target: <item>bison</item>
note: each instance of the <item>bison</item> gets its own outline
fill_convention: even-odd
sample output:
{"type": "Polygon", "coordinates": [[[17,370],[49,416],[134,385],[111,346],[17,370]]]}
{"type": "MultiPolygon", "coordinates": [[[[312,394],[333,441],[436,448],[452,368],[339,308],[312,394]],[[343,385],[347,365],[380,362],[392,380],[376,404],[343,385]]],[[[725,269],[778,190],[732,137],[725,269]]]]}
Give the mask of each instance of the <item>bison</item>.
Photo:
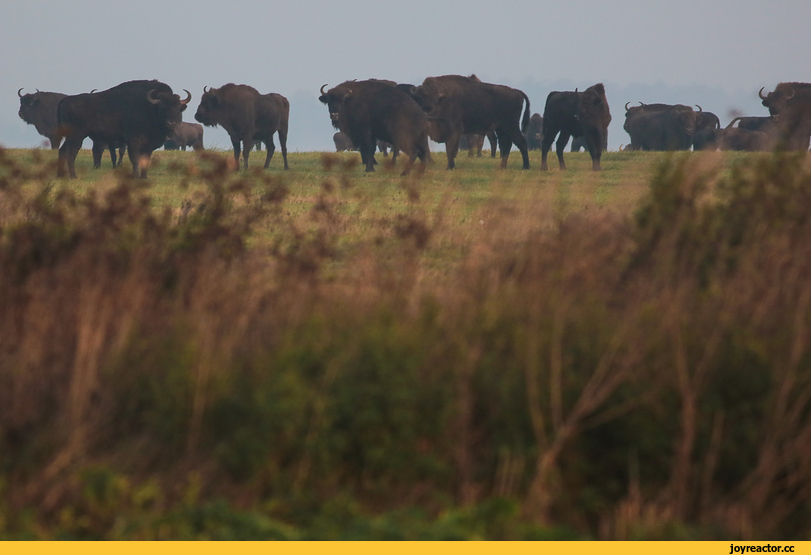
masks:
{"type": "Polygon", "coordinates": [[[287,142],[289,115],[289,102],[284,96],[275,93],[260,94],[253,86],[229,83],[219,88],[203,89],[203,95],[195,116],[196,120],[206,126],[222,126],[228,133],[232,142],[237,170],[240,166],[240,143],[242,143],[243,168],[248,169],[249,154],[256,140],[264,142],[267,148],[267,153],[264,168],[268,168],[275,150],[273,135],[278,134],[285,170],[289,169],[287,158],[287,142]]]}
{"type": "Polygon", "coordinates": [[[692,141],[693,150],[714,150],[717,146],[717,139],[721,134],[717,132],[721,129],[720,120],[717,115],[711,112],[704,112],[700,105],[695,105],[699,110],[696,114],[695,126],[692,141]]]}
{"type": "Polygon", "coordinates": [[[373,79],[362,81],[347,81],[326,91],[326,84],[321,87],[319,101],[327,105],[333,126],[347,135],[359,151],[367,172],[374,172],[374,153],[379,140],[391,143],[395,149],[406,154],[409,158],[402,175],[408,174],[415,160],[419,157],[423,170],[429,156],[428,139],[428,120],[426,116],[411,96],[391,82],[373,79]]]}
{"type": "Polygon", "coordinates": [[[543,134],[543,118],[539,113],[534,113],[530,118],[528,126],[525,132],[525,138],[526,136],[528,150],[539,150],[542,148],[543,134]]]}
{"type": "Polygon", "coordinates": [[[592,169],[598,172],[601,168],[600,162],[603,147],[607,142],[607,131],[611,118],[603,84],[599,82],[582,92],[572,91],[554,91],[549,94],[546,101],[543,118],[542,170],[548,170],[547,155],[552,143],[557,135],[556,149],[560,170],[566,170],[563,153],[570,136],[585,137],[592,162],[592,169]]]}
{"type": "Polygon", "coordinates": [[[21,94],[22,88],[17,93],[20,101],[19,117],[28,124],[34,125],[38,133],[49,140],[51,149],[55,150],[59,148],[59,144],[61,140],[58,131],[57,108],[60,101],[68,95],[52,92],[42,92],[38,90],[34,93],[21,94]]]}
{"type": "Polygon", "coordinates": [[[181,121],[182,113],[191,98],[189,91],[184,101],[167,85],[158,81],[139,80],[126,82],[101,92],[67,96],[60,101],[57,110],[60,136],[64,136],[65,141],[59,150],[58,176],[64,176],[68,171],[71,178],[75,178],[75,158],[82,145],[84,138],[89,137],[96,143],[101,143],[126,145],[133,168],[133,175],[147,177],[148,161],[153,151],[163,145],[169,133],[181,121]]]}
{"type": "Polygon", "coordinates": [[[172,149],[181,149],[185,151],[187,147],[192,147],[195,151],[204,150],[203,137],[203,129],[202,125],[198,124],[183,122],[179,122],[171,132],[164,145],[167,150],[172,149]]]}
{"type": "Polygon", "coordinates": [[[480,82],[477,78],[454,75],[426,78],[423,83],[412,91],[412,95],[431,119],[432,140],[446,143],[448,162],[447,169],[454,169],[461,136],[466,133],[485,134],[492,130],[496,132],[501,153],[501,167],[506,168],[511,147],[515,143],[522,155],[524,170],[530,167],[525,132],[529,123],[530,107],[529,99],[524,92],[506,86],[480,82]],[[523,119],[520,113],[524,106],[523,119]]]}
{"type": "Polygon", "coordinates": [[[771,150],[774,146],[774,133],[756,129],[754,130],[741,127],[741,120],[750,118],[746,118],[736,117],[725,128],[721,130],[719,145],[720,150],[747,151],[766,151],[771,150]],[[737,122],[739,127],[734,127],[737,122]]]}
{"type": "Polygon", "coordinates": [[[630,137],[633,148],[637,150],[659,151],[670,150],[689,150],[692,145],[696,122],[696,113],[691,107],[683,105],[653,104],[641,104],[630,108],[626,102],[626,119],[623,127],[630,137]]]}
{"type": "Polygon", "coordinates": [[[780,147],[789,150],[808,151],[811,140],[811,83],[784,82],[777,85],[774,91],[764,96],[762,87],[758,93],[763,105],[767,107],[775,124],[777,134],[776,138],[780,147]]]}

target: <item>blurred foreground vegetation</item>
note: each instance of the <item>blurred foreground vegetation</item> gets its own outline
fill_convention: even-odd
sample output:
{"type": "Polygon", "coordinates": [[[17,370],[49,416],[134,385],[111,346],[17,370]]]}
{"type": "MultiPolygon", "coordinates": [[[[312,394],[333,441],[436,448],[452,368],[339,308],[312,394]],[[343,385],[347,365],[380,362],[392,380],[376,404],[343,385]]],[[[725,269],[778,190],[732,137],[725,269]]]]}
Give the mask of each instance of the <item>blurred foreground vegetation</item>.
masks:
{"type": "MultiPolygon", "coordinates": [[[[644,164],[645,188],[629,206],[598,202],[572,207],[566,187],[592,188],[594,200],[613,195],[593,179],[617,179],[607,155],[604,176],[569,171],[545,203],[488,199],[459,213],[441,183],[466,175],[434,171],[397,182],[398,209],[381,213],[372,181],[344,156],[312,157],[313,171],[231,173],[227,154],[210,153],[165,164],[173,183],[157,188],[118,171],[93,187],[53,180],[55,170],[47,155],[0,151],[0,539],[811,539],[811,175],[804,157],[784,155],[740,157],[730,166],[702,163],[703,157],[623,158],[624,164],[644,164]],[[309,182],[314,192],[305,200],[298,183],[309,182]]],[[[509,170],[499,174],[501,192],[538,188],[539,174],[509,170]]]]}

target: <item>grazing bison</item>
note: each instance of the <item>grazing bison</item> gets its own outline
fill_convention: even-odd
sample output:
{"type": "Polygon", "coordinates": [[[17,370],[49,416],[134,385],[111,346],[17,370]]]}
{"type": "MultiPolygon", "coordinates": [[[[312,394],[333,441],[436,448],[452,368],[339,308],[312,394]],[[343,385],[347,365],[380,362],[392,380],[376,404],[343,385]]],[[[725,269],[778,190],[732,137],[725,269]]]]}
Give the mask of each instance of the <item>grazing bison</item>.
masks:
{"type": "Polygon", "coordinates": [[[603,84],[599,83],[590,87],[583,92],[571,91],[560,92],[556,91],[550,93],[546,101],[543,118],[542,170],[548,170],[547,155],[552,143],[557,135],[556,149],[560,170],[566,170],[563,153],[570,136],[585,138],[592,161],[592,169],[598,172],[601,168],[600,162],[603,147],[607,142],[607,131],[611,118],[603,84]]]}
{"type": "Polygon", "coordinates": [[[66,140],[59,150],[58,176],[64,176],[68,171],[71,178],[75,178],[75,159],[85,137],[90,137],[95,142],[126,145],[133,168],[133,174],[146,178],[148,161],[153,151],[163,145],[169,133],[181,121],[182,113],[191,98],[189,91],[184,101],[167,85],[158,81],[128,81],[103,92],[81,94],[63,98],[58,105],[59,132],[66,140]]]}
{"type": "Polygon", "coordinates": [[[653,104],[642,104],[638,106],[629,108],[626,102],[626,119],[623,127],[630,137],[633,148],[637,150],[659,151],[670,150],[689,150],[692,146],[697,114],[691,107],[683,105],[653,104]]]}
{"type": "Polygon", "coordinates": [[[774,91],[764,96],[762,87],[759,93],[763,105],[767,107],[775,124],[777,141],[779,146],[788,150],[808,151],[811,140],[811,83],[784,82],[777,85],[774,91]]]}
{"type": "Polygon", "coordinates": [[[543,134],[543,118],[539,113],[534,113],[530,118],[528,126],[525,132],[525,138],[526,136],[528,150],[539,150],[542,148],[543,134]]]}
{"type": "Polygon", "coordinates": [[[185,151],[187,147],[192,147],[195,151],[204,150],[203,137],[203,129],[202,125],[198,124],[184,122],[180,122],[173,129],[164,145],[167,150],[172,149],[181,149],[185,151]]]}
{"type": "Polygon", "coordinates": [[[429,77],[412,91],[412,95],[431,119],[432,140],[445,143],[448,160],[447,169],[454,169],[461,136],[467,133],[484,134],[495,130],[501,153],[501,167],[506,168],[511,147],[514,143],[522,153],[523,169],[529,169],[529,160],[525,132],[529,123],[530,105],[527,95],[519,90],[501,85],[482,83],[478,79],[455,75],[429,77]],[[521,114],[522,106],[525,106],[522,119],[521,114]]]}
{"type": "Polygon", "coordinates": [[[195,116],[196,120],[206,126],[222,126],[228,133],[232,142],[237,169],[239,168],[240,146],[241,141],[244,168],[248,168],[249,154],[256,140],[264,142],[267,148],[267,153],[264,168],[268,168],[275,150],[273,139],[274,132],[278,134],[285,170],[289,169],[287,158],[287,143],[289,112],[289,102],[284,96],[275,93],[261,94],[254,88],[248,85],[228,83],[219,88],[205,89],[195,116]]]}
{"type": "Polygon", "coordinates": [[[328,106],[331,121],[334,127],[347,135],[359,151],[367,172],[374,171],[374,151],[379,140],[391,143],[395,149],[406,154],[409,158],[402,175],[408,174],[416,158],[420,159],[423,170],[429,156],[428,141],[428,119],[411,96],[391,82],[371,79],[364,81],[347,81],[325,92],[326,84],[321,87],[319,101],[328,106]]]}

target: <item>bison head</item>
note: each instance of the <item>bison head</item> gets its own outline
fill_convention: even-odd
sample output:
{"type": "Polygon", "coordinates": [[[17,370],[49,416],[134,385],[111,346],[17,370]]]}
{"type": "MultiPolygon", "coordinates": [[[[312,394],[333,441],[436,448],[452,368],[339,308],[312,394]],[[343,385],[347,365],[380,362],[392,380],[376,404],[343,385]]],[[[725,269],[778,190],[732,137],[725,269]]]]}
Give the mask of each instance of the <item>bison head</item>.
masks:
{"type": "Polygon", "coordinates": [[[345,82],[325,92],[326,84],[321,87],[319,101],[327,105],[330,115],[332,126],[339,130],[339,123],[341,112],[345,103],[351,99],[353,94],[352,82],[345,82]]]}
{"type": "Polygon", "coordinates": [[[204,87],[200,103],[194,117],[196,121],[206,126],[215,126],[219,124],[221,113],[224,107],[224,103],[221,97],[220,89],[213,88],[206,90],[206,87],[204,87]]]}
{"type": "Polygon", "coordinates": [[[182,121],[182,113],[186,108],[191,99],[191,93],[184,89],[187,95],[186,99],[181,100],[179,95],[163,90],[152,89],[147,92],[146,99],[149,104],[158,112],[159,119],[166,122],[167,130],[171,131],[176,125],[182,121]]]}
{"type": "Polygon", "coordinates": [[[431,78],[426,78],[421,86],[416,87],[411,91],[410,95],[424,111],[429,114],[435,114],[437,109],[447,96],[446,90],[431,78]]]}
{"type": "Polygon", "coordinates": [[[21,94],[22,88],[18,89],[18,96],[20,99],[20,108],[18,114],[21,119],[27,123],[33,124],[37,117],[37,113],[40,102],[39,96],[40,94],[38,90],[36,93],[30,93],[23,95],[21,94]]]}
{"type": "Polygon", "coordinates": [[[762,105],[768,108],[771,116],[776,119],[784,112],[788,101],[794,97],[796,93],[795,89],[789,84],[785,83],[781,83],[771,92],[764,96],[762,87],[758,94],[762,101],[762,105]]]}
{"type": "Polygon", "coordinates": [[[580,98],[576,113],[576,117],[581,124],[593,127],[604,132],[606,131],[611,119],[608,103],[606,98],[604,86],[601,83],[588,88],[580,94],[580,98]]]}

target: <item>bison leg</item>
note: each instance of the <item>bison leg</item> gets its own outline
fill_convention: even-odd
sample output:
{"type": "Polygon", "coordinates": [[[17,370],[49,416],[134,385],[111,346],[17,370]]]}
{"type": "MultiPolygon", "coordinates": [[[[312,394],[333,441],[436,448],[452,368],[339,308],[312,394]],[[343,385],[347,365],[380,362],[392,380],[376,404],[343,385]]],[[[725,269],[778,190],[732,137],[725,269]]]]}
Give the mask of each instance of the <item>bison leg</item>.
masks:
{"type": "MultiPolygon", "coordinates": [[[[522,169],[526,170],[530,168],[527,143],[525,136],[517,126],[511,133],[511,140],[518,148],[521,153],[523,165],[522,169]]],[[[504,160],[504,152],[502,149],[502,157],[504,160]]]]}
{"type": "Polygon", "coordinates": [[[491,153],[491,158],[496,158],[496,153],[497,137],[495,131],[492,130],[487,133],[487,137],[490,145],[491,153]]]}
{"type": "Polygon", "coordinates": [[[287,157],[287,129],[286,125],[279,128],[278,133],[279,140],[284,164],[284,169],[289,171],[289,167],[287,157]]]}
{"type": "Polygon", "coordinates": [[[547,156],[558,130],[545,129],[544,134],[542,145],[542,160],[541,171],[548,171],[547,156]]]}
{"type": "MultiPolygon", "coordinates": [[[[93,141],[92,149],[93,165],[94,169],[99,169],[101,164],[102,157],[104,152],[107,147],[105,144],[100,141],[93,141]]],[[[115,167],[115,159],[113,156],[113,164],[115,167]]],[[[111,151],[112,153],[112,146],[111,151]]]]}
{"type": "MultiPolygon", "coordinates": [[[[232,138],[232,143],[234,154],[235,166],[235,170],[238,171],[240,167],[241,142],[239,138],[237,138],[232,138]]],[[[249,149],[253,147],[252,146],[245,148],[249,149]]],[[[245,143],[248,144],[253,144],[251,143],[245,143]]],[[[247,157],[246,160],[247,163],[247,157]]]]}
{"type": "Polygon", "coordinates": [[[272,134],[269,139],[265,143],[267,150],[266,161],[265,159],[264,168],[266,169],[268,168],[276,148],[273,139],[272,134]]]}
{"type": "Polygon", "coordinates": [[[562,171],[567,169],[565,164],[564,157],[564,152],[566,145],[570,139],[570,135],[561,131],[561,132],[556,143],[556,152],[558,159],[559,163],[559,167],[562,171]]]}
{"type": "Polygon", "coordinates": [[[82,145],[83,139],[78,139],[68,137],[60,148],[59,152],[57,173],[58,177],[64,177],[66,172],[69,173],[70,178],[76,178],[75,165],[75,159],[82,145]]]}
{"type": "Polygon", "coordinates": [[[108,151],[109,149],[112,165],[114,169],[117,165],[117,149],[115,144],[111,142],[108,146],[108,151]]]}
{"type": "Polygon", "coordinates": [[[485,135],[476,135],[476,157],[480,158],[481,156],[482,158],[482,151],[484,143],[485,135]]]}
{"type": "MultiPolygon", "coordinates": [[[[253,136],[245,137],[242,142],[242,147],[243,168],[247,171],[249,164],[249,155],[254,145],[253,136]]],[[[239,161],[237,158],[237,167],[239,167],[239,161]]]]}
{"type": "Polygon", "coordinates": [[[461,139],[461,133],[457,132],[452,132],[446,140],[447,169],[450,170],[455,168],[455,158],[458,152],[460,137],[461,139]]]}
{"type": "Polygon", "coordinates": [[[365,172],[375,172],[374,165],[374,153],[376,149],[376,144],[374,140],[368,140],[362,142],[359,146],[359,150],[361,154],[362,159],[365,163],[365,172]]]}
{"type": "Polygon", "coordinates": [[[147,174],[149,163],[151,156],[151,152],[142,152],[140,140],[132,140],[127,145],[128,154],[133,167],[133,176],[143,178],[143,179],[147,178],[147,174]]]}

